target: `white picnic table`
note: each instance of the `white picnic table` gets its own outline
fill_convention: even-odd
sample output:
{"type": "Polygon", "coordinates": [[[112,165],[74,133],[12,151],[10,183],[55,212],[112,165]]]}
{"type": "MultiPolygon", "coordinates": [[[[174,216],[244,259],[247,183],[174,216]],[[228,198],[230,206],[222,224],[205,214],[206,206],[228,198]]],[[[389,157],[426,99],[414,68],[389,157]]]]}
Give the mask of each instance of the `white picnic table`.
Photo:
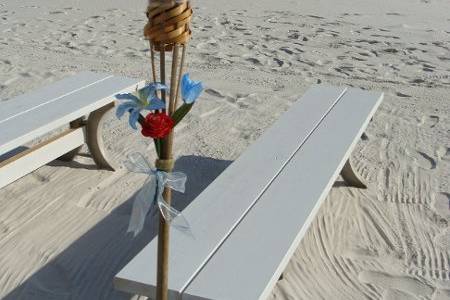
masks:
{"type": "Polygon", "coordinates": [[[5,186],[45,164],[62,156],[67,159],[72,159],[81,145],[87,143],[94,160],[99,168],[112,169],[112,164],[108,161],[107,156],[103,148],[102,136],[99,129],[105,113],[114,106],[114,95],[121,92],[131,91],[144,82],[140,80],[106,74],[88,72],[82,72],[41,88],[0,103],[0,188],[5,186]],[[69,129],[38,144],[31,147],[25,147],[26,144],[41,136],[48,134],[65,125],[69,125],[69,129]]]}
{"type": "MultiPolygon", "coordinates": [[[[172,229],[170,239],[169,282],[169,298],[188,300],[242,300],[265,299],[279,278],[290,258],[300,242],[323,201],[340,173],[348,184],[356,188],[366,188],[364,184],[351,167],[350,155],[382,100],[383,93],[365,91],[358,89],[318,85],[313,87],[234,162],[182,212],[190,224],[191,235],[172,229]]],[[[114,283],[117,289],[154,298],[156,285],[157,243],[156,237],[116,275],[114,283]]]]}

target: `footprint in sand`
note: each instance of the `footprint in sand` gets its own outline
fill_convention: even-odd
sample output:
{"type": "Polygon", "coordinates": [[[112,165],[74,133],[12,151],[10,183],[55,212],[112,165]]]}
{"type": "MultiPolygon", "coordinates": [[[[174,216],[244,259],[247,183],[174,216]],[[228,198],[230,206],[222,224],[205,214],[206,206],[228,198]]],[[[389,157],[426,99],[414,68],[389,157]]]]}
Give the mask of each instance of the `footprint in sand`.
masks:
{"type": "Polygon", "coordinates": [[[209,88],[205,90],[205,93],[210,94],[208,95],[214,96],[219,98],[223,98],[226,96],[224,95],[219,91],[214,89],[209,88]]]}
{"type": "Polygon", "coordinates": [[[418,126],[422,126],[426,125],[430,127],[430,128],[434,128],[439,122],[440,120],[439,116],[433,115],[429,115],[431,116],[422,116],[422,117],[419,121],[418,126]]]}
{"type": "Polygon", "coordinates": [[[407,97],[408,98],[412,96],[410,95],[409,95],[399,92],[398,92],[395,94],[399,97],[407,97]]]}
{"type": "Polygon", "coordinates": [[[259,66],[263,66],[263,64],[259,59],[251,57],[247,58],[245,60],[253,64],[254,65],[259,66]]]}
{"type": "Polygon", "coordinates": [[[46,183],[50,181],[51,180],[47,177],[43,175],[39,174],[39,170],[38,170],[31,173],[31,177],[32,177],[40,183],[46,183]]]}
{"type": "Polygon", "coordinates": [[[280,51],[282,51],[290,55],[294,54],[294,51],[291,50],[287,47],[282,47],[281,46],[280,51]]]}
{"type": "Polygon", "coordinates": [[[415,164],[421,168],[427,170],[436,169],[437,163],[435,159],[426,153],[422,151],[414,151],[412,152],[407,149],[405,149],[405,154],[410,157],[415,164]]]}
{"type": "Polygon", "coordinates": [[[55,11],[50,11],[49,14],[51,15],[66,14],[68,14],[63,11],[57,10],[55,11]]]}
{"type": "Polygon", "coordinates": [[[450,299],[450,290],[446,290],[442,289],[443,290],[438,289],[433,295],[431,299],[434,300],[446,300],[450,299]]]}
{"type": "Polygon", "coordinates": [[[439,151],[443,152],[438,154],[440,158],[446,160],[450,161],[450,148],[446,147],[440,147],[441,150],[439,151]]]}
{"type": "Polygon", "coordinates": [[[436,126],[439,122],[439,120],[440,120],[438,116],[430,115],[432,116],[429,116],[430,129],[431,128],[432,128],[436,126]]]}
{"type": "Polygon", "coordinates": [[[432,207],[440,216],[450,218],[450,193],[441,192],[436,195],[432,204],[432,207]]]}
{"type": "Polygon", "coordinates": [[[425,80],[420,78],[419,78],[409,81],[414,84],[420,84],[425,82],[425,80]]]}
{"type": "Polygon", "coordinates": [[[352,56],[351,58],[352,60],[361,61],[367,61],[367,59],[355,57],[356,56],[352,56]]]}
{"type": "Polygon", "coordinates": [[[299,39],[300,35],[301,34],[294,32],[296,33],[289,34],[288,37],[290,39],[299,39]]]}
{"type": "MultiPolygon", "coordinates": [[[[410,295],[421,297],[430,297],[434,291],[433,287],[432,287],[425,283],[420,281],[415,278],[403,276],[396,276],[385,273],[378,272],[374,271],[363,271],[359,273],[358,278],[360,282],[380,286],[388,290],[397,290],[406,293],[410,295]]],[[[394,291],[389,293],[395,293],[394,291]]]]}
{"type": "Polygon", "coordinates": [[[316,19],[325,19],[325,18],[320,16],[314,15],[307,15],[308,17],[316,19]]]}
{"type": "Polygon", "coordinates": [[[3,234],[8,232],[9,230],[9,228],[4,222],[0,221],[0,234],[3,234]]]}
{"type": "Polygon", "coordinates": [[[285,64],[284,61],[277,58],[273,58],[273,62],[277,65],[275,66],[281,67],[285,64]]]}
{"type": "Polygon", "coordinates": [[[373,56],[370,52],[359,52],[358,54],[362,56],[368,57],[373,56]]]}
{"type": "Polygon", "coordinates": [[[5,74],[13,71],[14,69],[10,61],[6,60],[1,60],[0,58],[0,74],[5,74]]]}
{"type": "Polygon", "coordinates": [[[436,161],[430,156],[424,152],[418,151],[419,156],[417,160],[418,165],[425,169],[435,169],[437,165],[436,161]]]}
{"type": "Polygon", "coordinates": [[[386,290],[382,297],[383,300],[418,300],[418,298],[410,294],[403,292],[399,290],[391,289],[387,289],[389,290],[386,290]]]}
{"type": "Polygon", "coordinates": [[[437,147],[435,153],[438,161],[441,160],[450,160],[450,148],[443,146],[442,145],[437,147]]]}
{"type": "Polygon", "coordinates": [[[450,228],[446,228],[434,237],[434,245],[438,247],[445,251],[449,249],[450,245],[450,228]]]}

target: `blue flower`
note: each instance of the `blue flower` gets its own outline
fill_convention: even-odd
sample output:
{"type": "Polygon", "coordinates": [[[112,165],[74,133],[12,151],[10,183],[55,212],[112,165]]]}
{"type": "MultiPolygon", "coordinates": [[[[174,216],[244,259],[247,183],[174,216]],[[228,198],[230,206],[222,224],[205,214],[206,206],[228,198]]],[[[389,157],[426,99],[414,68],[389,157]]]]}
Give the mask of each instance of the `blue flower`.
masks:
{"type": "Polygon", "coordinates": [[[165,109],[165,103],[160,99],[156,95],[156,91],[161,90],[165,90],[169,88],[161,83],[152,83],[147,85],[143,88],[133,93],[118,94],[114,97],[119,100],[127,100],[118,106],[116,112],[116,116],[120,119],[126,112],[130,112],[129,120],[129,124],[133,129],[137,130],[136,124],[138,121],[140,114],[141,110],[154,110],[165,109]]]}
{"type": "Polygon", "coordinates": [[[193,81],[189,78],[189,74],[187,73],[183,75],[181,83],[181,92],[183,100],[186,104],[190,104],[194,103],[199,96],[203,90],[202,82],[198,81],[193,81]]]}

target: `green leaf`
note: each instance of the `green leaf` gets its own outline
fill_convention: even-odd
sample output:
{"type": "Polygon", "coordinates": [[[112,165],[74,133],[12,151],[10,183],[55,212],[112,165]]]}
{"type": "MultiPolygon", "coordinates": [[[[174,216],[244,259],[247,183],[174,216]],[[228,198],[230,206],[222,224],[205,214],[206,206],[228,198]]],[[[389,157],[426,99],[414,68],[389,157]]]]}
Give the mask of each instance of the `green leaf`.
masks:
{"type": "Polygon", "coordinates": [[[176,126],[185,116],[191,109],[194,103],[188,104],[185,103],[179,107],[171,116],[174,121],[174,126],[176,126]]]}
{"type": "Polygon", "coordinates": [[[158,158],[162,157],[160,156],[161,152],[161,140],[159,139],[153,139],[154,143],[158,158]]]}

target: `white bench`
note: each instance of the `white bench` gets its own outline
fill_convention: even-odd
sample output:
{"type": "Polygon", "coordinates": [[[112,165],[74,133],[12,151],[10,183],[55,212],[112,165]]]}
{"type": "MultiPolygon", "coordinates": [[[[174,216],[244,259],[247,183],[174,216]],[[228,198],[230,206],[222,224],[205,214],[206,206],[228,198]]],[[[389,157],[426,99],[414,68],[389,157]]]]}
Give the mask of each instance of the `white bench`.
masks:
{"type": "Polygon", "coordinates": [[[121,92],[134,90],[141,81],[127,78],[89,72],[83,72],[67,78],[36,91],[28,93],[6,101],[0,102],[0,189],[6,185],[57,158],[70,159],[76,155],[78,149],[86,142],[97,166],[101,168],[112,169],[103,151],[101,135],[98,131],[104,113],[114,106],[114,95],[121,92]],[[70,124],[69,129],[41,143],[30,148],[23,146],[27,143],[60,127],[70,124]],[[85,115],[89,115],[87,121],[83,120],[85,115]]]}
{"type": "MultiPolygon", "coordinates": [[[[242,300],[265,299],[278,279],[340,172],[347,183],[360,188],[365,186],[352,170],[348,161],[350,154],[382,100],[383,94],[354,89],[314,86],[232,164],[182,212],[190,222],[193,238],[176,230],[171,230],[169,278],[169,299],[197,300],[204,299],[242,300]]],[[[156,281],[157,238],[153,240],[115,276],[115,287],[123,291],[154,298],[156,281]]]]}

